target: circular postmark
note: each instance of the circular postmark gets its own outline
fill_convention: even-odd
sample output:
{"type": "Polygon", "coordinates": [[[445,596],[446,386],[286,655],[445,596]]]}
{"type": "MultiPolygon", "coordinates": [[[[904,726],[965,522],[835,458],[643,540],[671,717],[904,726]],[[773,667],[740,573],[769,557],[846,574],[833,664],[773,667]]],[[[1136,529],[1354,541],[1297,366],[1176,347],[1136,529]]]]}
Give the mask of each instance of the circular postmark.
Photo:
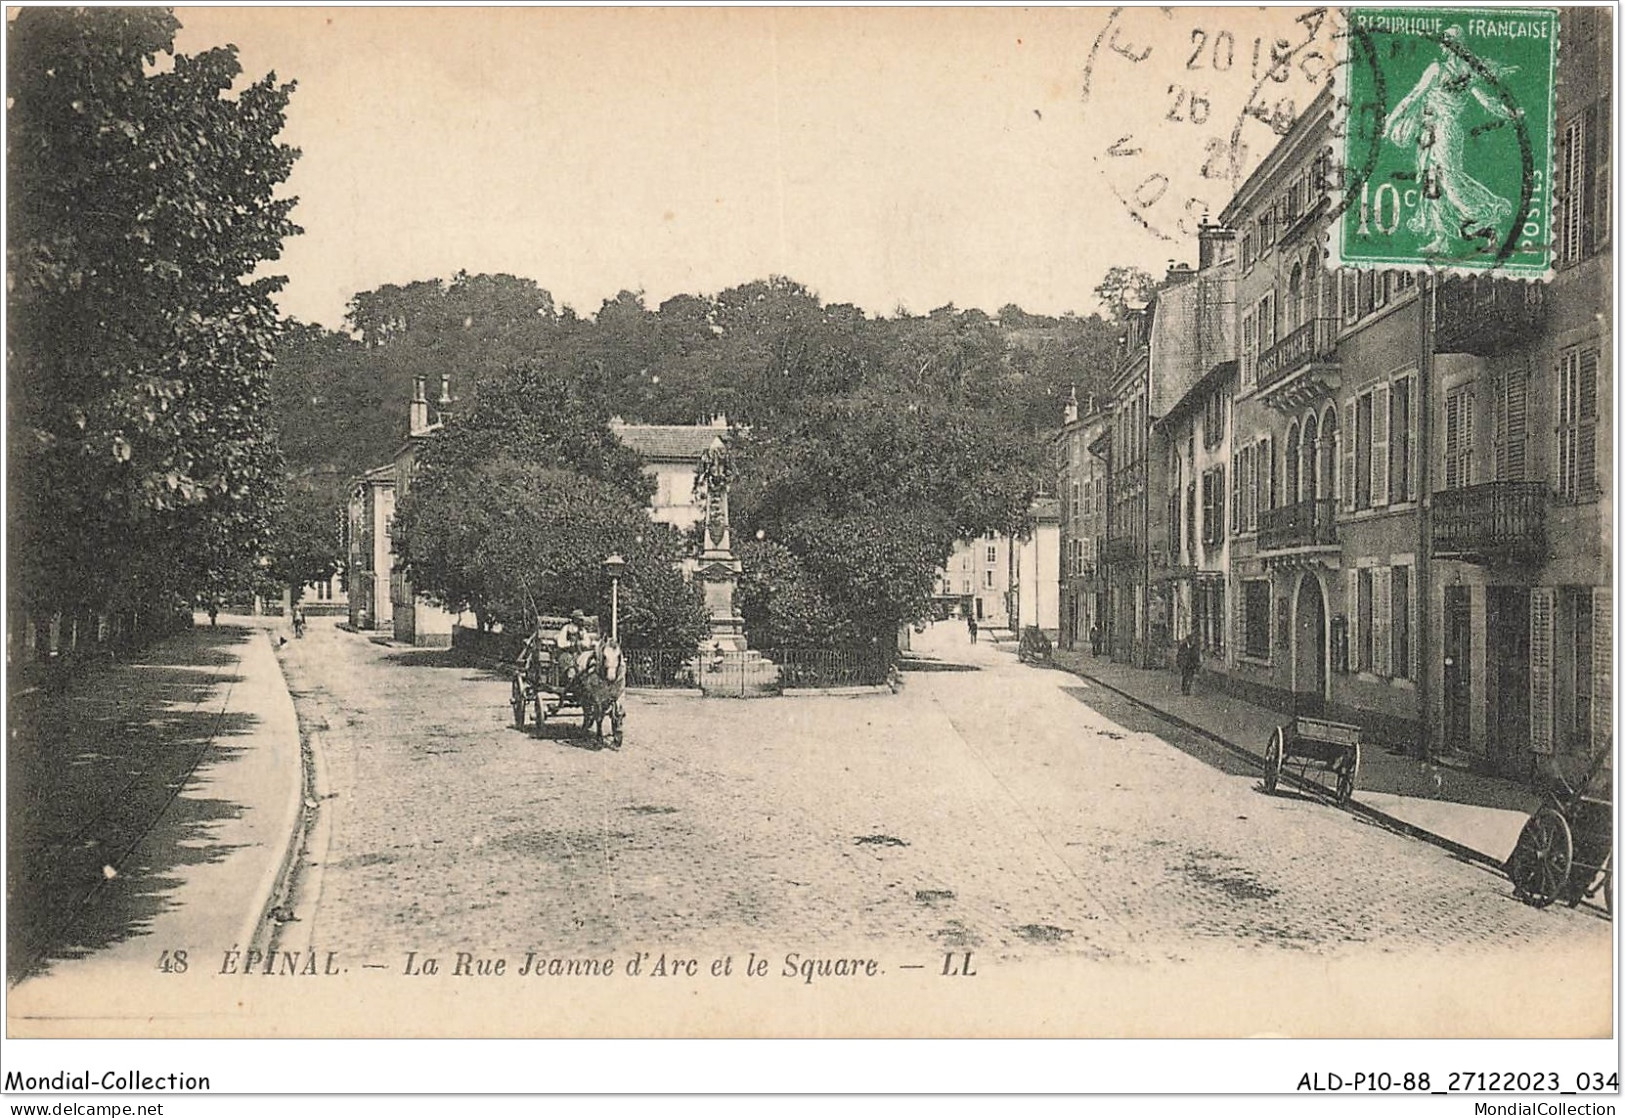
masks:
{"type": "Polygon", "coordinates": [[[1080,101],[1096,136],[1091,158],[1110,192],[1134,223],[1163,241],[1194,239],[1202,223],[1222,209],[1256,164],[1288,129],[1332,74],[1329,9],[1114,8],[1091,44],[1083,76],[1080,101]]]}

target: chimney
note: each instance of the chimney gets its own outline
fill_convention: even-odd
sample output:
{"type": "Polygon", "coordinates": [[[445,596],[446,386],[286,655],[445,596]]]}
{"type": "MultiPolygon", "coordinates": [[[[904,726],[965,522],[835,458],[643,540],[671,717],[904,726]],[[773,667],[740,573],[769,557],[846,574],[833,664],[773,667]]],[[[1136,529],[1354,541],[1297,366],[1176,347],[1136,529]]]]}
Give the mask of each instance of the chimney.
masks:
{"type": "Polygon", "coordinates": [[[1205,271],[1232,258],[1236,235],[1235,231],[1216,224],[1211,224],[1204,220],[1199,227],[1199,255],[1198,268],[1205,271]]]}
{"type": "Polygon", "coordinates": [[[420,375],[413,378],[413,394],[410,405],[409,418],[409,435],[416,436],[424,433],[428,427],[428,405],[425,392],[425,378],[420,375]]]}
{"type": "Polygon", "coordinates": [[[439,409],[443,411],[448,410],[453,401],[450,393],[449,384],[449,373],[441,373],[441,379],[440,392],[438,402],[439,409]]]}
{"type": "Polygon", "coordinates": [[[1064,422],[1069,425],[1074,423],[1078,420],[1079,414],[1079,408],[1075,386],[1071,390],[1071,392],[1064,413],[1064,422]]]}
{"type": "Polygon", "coordinates": [[[1189,264],[1184,262],[1176,263],[1170,262],[1166,274],[1166,284],[1173,285],[1183,283],[1195,276],[1195,270],[1189,264]]]}

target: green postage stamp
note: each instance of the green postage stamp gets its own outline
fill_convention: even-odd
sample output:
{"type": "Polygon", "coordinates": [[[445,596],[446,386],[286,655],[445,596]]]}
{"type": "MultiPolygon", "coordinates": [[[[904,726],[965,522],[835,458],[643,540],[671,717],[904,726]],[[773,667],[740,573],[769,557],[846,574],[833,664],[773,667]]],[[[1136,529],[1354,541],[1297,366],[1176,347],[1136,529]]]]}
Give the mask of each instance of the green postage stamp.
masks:
{"type": "Polygon", "coordinates": [[[1341,167],[1341,195],[1330,245],[1334,266],[1441,270],[1538,278],[1548,276],[1553,236],[1553,94],[1558,45],[1557,9],[1482,8],[1350,9],[1338,74],[1341,127],[1334,129],[1334,164],[1341,167]]]}

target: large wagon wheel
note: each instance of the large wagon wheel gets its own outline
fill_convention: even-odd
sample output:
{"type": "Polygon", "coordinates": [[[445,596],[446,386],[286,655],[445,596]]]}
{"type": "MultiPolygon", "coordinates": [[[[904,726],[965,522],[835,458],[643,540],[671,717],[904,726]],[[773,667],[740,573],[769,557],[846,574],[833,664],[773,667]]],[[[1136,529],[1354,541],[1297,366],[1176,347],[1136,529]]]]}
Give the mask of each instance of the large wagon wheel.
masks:
{"type": "Polygon", "coordinates": [[[1509,872],[1517,893],[1538,908],[1544,908],[1563,895],[1570,877],[1573,849],[1572,832],[1566,819],[1558,811],[1544,806],[1525,824],[1509,863],[1509,872]]]}
{"type": "Polygon", "coordinates": [[[512,681],[510,704],[515,728],[523,729],[526,722],[526,708],[528,703],[522,678],[517,674],[512,681]]]}
{"type": "Polygon", "coordinates": [[[1285,739],[1284,728],[1277,726],[1265,750],[1263,782],[1266,793],[1273,793],[1277,787],[1283,764],[1285,748],[1285,739]]]}
{"type": "Polygon", "coordinates": [[[1350,800],[1357,781],[1359,766],[1359,757],[1358,746],[1353,746],[1343,757],[1337,769],[1336,802],[1339,806],[1346,806],[1350,800]]]}

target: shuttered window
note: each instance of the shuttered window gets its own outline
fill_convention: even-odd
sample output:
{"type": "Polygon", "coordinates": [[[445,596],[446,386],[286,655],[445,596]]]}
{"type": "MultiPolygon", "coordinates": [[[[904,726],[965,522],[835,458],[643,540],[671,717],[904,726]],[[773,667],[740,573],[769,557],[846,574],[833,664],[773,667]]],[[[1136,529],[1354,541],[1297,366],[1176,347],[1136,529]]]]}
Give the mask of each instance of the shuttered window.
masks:
{"type": "Polygon", "coordinates": [[[1568,499],[1582,499],[1597,495],[1596,439],[1599,356],[1596,349],[1569,348],[1561,354],[1559,367],[1558,436],[1557,456],[1559,492],[1568,499]]]}
{"type": "Polygon", "coordinates": [[[1474,418],[1476,395],[1471,387],[1455,391],[1447,402],[1447,488],[1470,486],[1473,482],[1472,457],[1475,437],[1474,418]]]}
{"type": "Polygon", "coordinates": [[[1389,503],[1390,464],[1389,459],[1390,437],[1390,387],[1386,384],[1380,384],[1374,389],[1371,396],[1371,475],[1370,482],[1372,507],[1383,507],[1389,503]]]}
{"type": "Polygon", "coordinates": [[[1373,589],[1373,670],[1384,677],[1393,675],[1391,655],[1392,645],[1392,588],[1391,571],[1387,568],[1379,568],[1372,571],[1373,589]]]}
{"type": "Polygon", "coordinates": [[[1372,397],[1369,392],[1358,396],[1356,407],[1354,480],[1354,504],[1357,509],[1371,508],[1372,455],[1372,397]]]}
{"type": "Polygon", "coordinates": [[[1609,588],[1597,588],[1592,590],[1592,683],[1593,687],[1591,741],[1593,751],[1610,748],[1612,741],[1612,594],[1609,588]]]}
{"type": "Polygon", "coordinates": [[[1554,604],[1555,591],[1548,587],[1537,587],[1530,591],[1530,704],[1531,748],[1537,754],[1551,754],[1553,750],[1554,604]]]}
{"type": "Polygon", "coordinates": [[[1358,650],[1360,646],[1361,634],[1359,601],[1360,571],[1353,569],[1345,571],[1346,581],[1346,597],[1345,614],[1348,624],[1346,659],[1345,668],[1350,671],[1359,671],[1358,650]]]}
{"type": "Polygon", "coordinates": [[[1586,165],[1585,158],[1586,136],[1584,114],[1569,121],[1562,129],[1558,152],[1557,231],[1557,259],[1560,264],[1573,263],[1581,258],[1584,246],[1586,165]]]}
{"type": "Polygon", "coordinates": [[[1412,457],[1414,443],[1412,432],[1412,393],[1414,377],[1402,376],[1393,380],[1389,411],[1389,498],[1394,504],[1413,499],[1413,472],[1412,457]]]}
{"type": "Polygon", "coordinates": [[[1360,568],[1357,572],[1357,601],[1356,616],[1358,620],[1356,648],[1356,670],[1368,672],[1374,670],[1374,581],[1372,568],[1360,568]]]}
{"type": "Polygon", "coordinates": [[[1496,386],[1495,444],[1496,479],[1502,481],[1521,481],[1525,479],[1529,375],[1530,369],[1526,358],[1511,362],[1504,370],[1496,386]]]}
{"type": "Polygon", "coordinates": [[[1342,503],[1345,511],[1352,512],[1355,508],[1355,492],[1356,456],[1355,449],[1357,444],[1356,403],[1352,399],[1344,404],[1344,422],[1340,438],[1342,449],[1341,475],[1342,485],[1342,503]]]}
{"type": "Polygon", "coordinates": [[[1390,613],[1392,630],[1390,675],[1397,678],[1413,678],[1411,639],[1411,621],[1410,568],[1406,566],[1396,566],[1391,569],[1390,584],[1390,613]]]}

